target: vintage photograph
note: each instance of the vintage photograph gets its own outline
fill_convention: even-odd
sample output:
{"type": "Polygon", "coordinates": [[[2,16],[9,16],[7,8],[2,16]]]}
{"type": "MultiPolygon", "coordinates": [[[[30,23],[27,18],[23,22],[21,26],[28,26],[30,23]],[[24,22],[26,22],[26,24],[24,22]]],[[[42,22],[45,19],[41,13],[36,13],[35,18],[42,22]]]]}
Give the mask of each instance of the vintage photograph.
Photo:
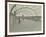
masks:
{"type": "Polygon", "coordinates": [[[19,36],[6,36],[9,37],[21,37],[19,36]]]}
{"type": "Polygon", "coordinates": [[[6,36],[9,37],[21,37],[19,36],[6,36]]]}
{"type": "Polygon", "coordinates": [[[43,4],[38,4],[26,3],[20,3],[16,2],[18,3],[14,2],[15,3],[11,2],[8,2],[7,5],[7,24],[8,22],[7,26],[8,32],[7,31],[8,35],[12,35],[16,34],[14,35],[23,34],[30,34],[39,33],[43,33],[43,4]]]}

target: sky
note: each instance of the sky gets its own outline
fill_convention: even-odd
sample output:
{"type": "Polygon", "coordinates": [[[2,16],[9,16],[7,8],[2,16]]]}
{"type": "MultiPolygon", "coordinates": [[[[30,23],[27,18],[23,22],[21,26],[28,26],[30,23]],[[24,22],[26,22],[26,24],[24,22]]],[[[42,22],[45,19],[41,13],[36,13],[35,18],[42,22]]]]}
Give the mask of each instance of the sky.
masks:
{"type": "Polygon", "coordinates": [[[16,16],[22,16],[23,14],[24,16],[41,16],[42,14],[41,13],[42,13],[42,10],[41,10],[42,9],[42,6],[41,5],[19,5],[19,4],[16,4],[16,7],[15,4],[9,4],[9,8],[10,10],[9,11],[11,11],[14,14],[14,11],[16,12],[16,16]],[[13,10],[11,11],[11,9],[13,10]],[[13,7],[14,6],[14,8],[13,7]],[[13,8],[13,9],[12,8],[13,8]]]}

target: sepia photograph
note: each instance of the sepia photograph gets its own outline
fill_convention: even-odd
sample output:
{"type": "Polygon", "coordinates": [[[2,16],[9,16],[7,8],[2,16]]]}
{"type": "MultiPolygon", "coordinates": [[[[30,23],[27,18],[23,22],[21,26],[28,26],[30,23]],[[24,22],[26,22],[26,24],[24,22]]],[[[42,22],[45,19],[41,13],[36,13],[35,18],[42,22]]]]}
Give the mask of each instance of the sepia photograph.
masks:
{"type": "Polygon", "coordinates": [[[8,2],[7,5],[7,34],[9,35],[13,35],[26,34],[32,34],[39,33],[43,33],[43,4],[38,4],[34,3],[36,4],[32,3],[25,3],[13,2],[8,2]]]}

